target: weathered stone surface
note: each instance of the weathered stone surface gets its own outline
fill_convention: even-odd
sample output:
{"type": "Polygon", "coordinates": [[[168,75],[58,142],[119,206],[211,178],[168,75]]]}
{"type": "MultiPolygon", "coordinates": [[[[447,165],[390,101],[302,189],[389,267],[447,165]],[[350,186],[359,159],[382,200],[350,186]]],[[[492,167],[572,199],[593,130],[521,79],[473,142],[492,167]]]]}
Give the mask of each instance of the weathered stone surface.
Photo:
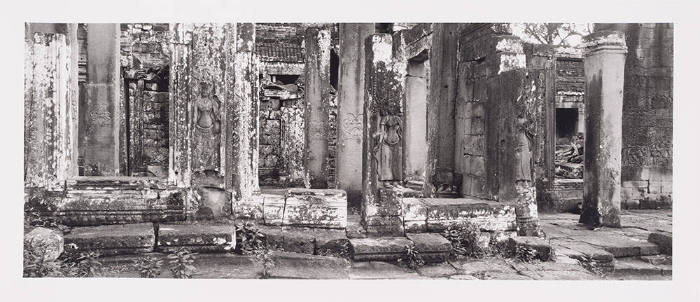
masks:
{"type": "Polygon", "coordinates": [[[65,250],[68,253],[87,251],[94,251],[104,255],[129,254],[152,252],[155,245],[155,237],[153,224],[148,223],[142,223],[138,224],[112,225],[90,227],[77,227],[72,229],[70,233],[64,236],[65,250]]]}
{"type": "Polygon", "coordinates": [[[402,216],[404,227],[406,232],[414,233],[425,232],[427,231],[427,207],[421,198],[403,198],[401,201],[401,208],[402,216]]]}
{"type": "Polygon", "coordinates": [[[171,252],[181,248],[186,248],[194,252],[220,252],[231,251],[235,249],[236,241],[236,227],[232,224],[225,224],[215,223],[199,222],[195,224],[160,224],[158,230],[158,239],[157,246],[158,250],[166,252],[171,252]]]}
{"type": "Polygon", "coordinates": [[[667,265],[671,265],[672,263],[672,258],[671,256],[663,255],[654,255],[650,256],[640,256],[640,259],[653,265],[663,265],[661,264],[667,265]]]}
{"type": "Polygon", "coordinates": [[[37,227],[24,235],[24,247],[35,255],[40,257],[43,256],[44,261],[52,261],[57,259],[64,251],[64,241],[63,234],[58,231],[42,227],[37,227]]]}
{"type": "Polygon", "coordinates": [[[398,266],[399,265],[384,262],[374,261],[370,261],[366,262],[353,262],[349,272],[349,277],[352,279],[370,280],[375,279],[417,279],[421,277],[414,271],[398,266]]]}
{"type": "Polygon", "coordinates": [[[597,31],[585,38],[586,50],[584,56],[586,83],[585,97],[586,129],[584,167],[584,199],[581,217],[579,221],[590,226],[609,226],[620,227],[621,191],[622,117],[625,55],[627,51],[625,43],[624,33],[612,31],[597,31]]]}
{"type": "Polygon", "coordinates": [[[261,194],[263,199],[263,215],[265,224],[270,225],[282,225],[284,215],[285,199],[284,195],[272,194],[261,194]]]}
{"type": "Polygon", "coordinates": [[[274,278],[313,279],[348,279],[348,269],[351,265],[347,260],[335,257],[330,257],[310,255],[304,255],[295,253],[281,252],[272,252],[272,258],[275,264],[269,271],[269,277],[274,278]]]}
{"type": "Polygon", "coordinates": [[[659,232],[649,233],[648,241],[657,245],[659,249],[659,251],[663,253],[668,255],[672,255],[672,235],[669,233],[659,232]]]}
{"type": "Polygon", "coordinates": [[[416,249],[427,263],[434,262],[445,262],[449,256],[452,249],[452,246],[450,242],[440,234],[428,233],[419,233],[417,234],[407,234],[408,239],[412,241],[416,249]]]}
{"type": "Polygon", "coordinates": [[[462,259],[450,260],[449,263],[453,265],[461,274],[467,274],[471,275],[488,272],[489,273],[517,273],[517,271],[510,266],[504,259],[489,258],[483,259],[466,259],[462,259]]]}
{"type": "Polygon", "coordinates": [[[330,74],[331,36],[329,29],[309,28],[305,34],[305,67],[304,71],[306,108],[305,116],[306,148],[305,165],[307,169],[309,178],[308,182],[312,188],[326,188],[328,175],[327,159],[328,155],[329,113],[329,104],[331,87],[329,78],[330,74]]]}
{"type": "Polygon", "coordinates": [[[372,238],[350,239],[350,243],[352,248],[352,259],[355,261],[395,261],[405,254],[406,246],[414,245],[412,241],[404,237],[385,237],[383,238],[372,238]]]}
{"type": "Polygon", "coordinates": [[[404,231],[403,225],[401,220],[401,216],[370,216],[364,218],[365,226],[365,234],[371,236],[403,236],[405,232],[404,231]]]}
{"type": "Polygon", "coordinates": [[[281,222],[285,225],[312,226],[316,227],[343,228],[347,227],[347,197],[344,190],[326,189],[293,189],[287,190],[285,197],[285,202],[283,222],[281,222]]]}
{"type": "Polygon", "coordinates": [[[629,258],[620,258],[615,261],[613,276],[628,275],[672,275],[672,266],[663,264],[659,265],[655,265],[639,259],[629,258]]]}
{"type": "Polygon", "coordinates": [[[518,273],[535,280],[595,280],[599,278],[591,273],[583,271],[523,271],[518,273]]]}
{"type": "Polygon", "coordinates": [[[354,215],[350,214],[352,215],[348,215],[348,224],[346,228],[346,234],[348,238],[365,238],[367,235],[364,228],[363,227],[361,221],[361,216],[359,215],[354,215]]]}
{"type": "Polygon", "coordinates": [[[423,201],[427,208],[427,229],[430,231],[441,231],[452,225],[457,225],[465,223],[472,223],[487,231],[498,231],[515,230],[516,226],[516,220],[515,209],[512,204],[473,199],[458,198],[454,199],[442,198],[425,198],[423,201]]]}
{"type": "Polygon", "coordinates": [[[450,264],[445,262],[446,263],[432,264],[428,264],[421,266],[416,269],[421,276],[433,278],[445,277],[457,274],[457,270],[450,264]]]}
{"type": "Polygon", "coordinates": [[[233,214],[234,218],[239,219],[258,221],[263,221],[263,212],[264,196],[260,194],[255,194],[248,198],[242,199],[234,201],[233,210],[233,214]]]}
{"type": "Polygon", "coordinates": [[[200,201],[199,199],[199,208],[197,214],[197,218],[218,218],[230,215],[232,214],[231,194],[222,189],[217,188],[201,187],[199,190],[200,201]],[[209,215],[201,215],[198,213],[212,213],[209,215]]]}
{"type": "Polygon", "coordinates": [[[533,249],[538,252],[537,253],[536,257],[542,261],[549,261],[555,258],[555,254],[554,250],[549,242],[541,238],[535,237],[531,237],[517,236],[515,237],[511,237],[508,243],[508,247],[511,253],[515,255],[517,247],[521,247],[533,249]]]}

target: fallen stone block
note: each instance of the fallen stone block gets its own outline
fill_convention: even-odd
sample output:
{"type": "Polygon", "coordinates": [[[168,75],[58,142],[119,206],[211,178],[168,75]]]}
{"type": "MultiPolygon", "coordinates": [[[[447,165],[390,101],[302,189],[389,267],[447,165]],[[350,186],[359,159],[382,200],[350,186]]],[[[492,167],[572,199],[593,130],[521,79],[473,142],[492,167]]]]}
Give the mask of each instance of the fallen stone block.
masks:
{"type": "Polygon", "coordinates": [[[347,225],[347,197],[345,191],[334,189],[305,189],[294,188],[286,190],[283,223],[283,224],[292,226],[306,226],[336,228],[345,228],[347,225]]]}
{"type": "Polygon", "coordinates": [[[446,261],[449,256],[452,249],[451,243],[441,235],[432,233],[418,233],[416,234],[407,234],[408,239],[412,241],[416,249],[422,257],[425,262],[428,263],[442,262],[446,261]]]}
{"type": "Polygon", "coordinates": [[[405,255],[407,246],[413,245],[412,241],[405,237],[383,237],[381,238],[372,238],[350,239],[352,257],[353,261],[396,261],[405,255]]]}
{"type": "Polygon", "coordinates": [[[105,256],[109,255],[132,254],[152,252],[155,245],[155,234],[153,225],[150,223],[141,223],[137,224],[111,225],[89,227],[77,227],[72,229],[70,233],[64,236],[65,249],[66,253],[78,253],[82,252],[93,251],[105,256]]]}
{"type": "Polygon", "coordinates": [[[24,235],[24,248],[32,252],[32,254],[38,257],[42,257],[46,261],[54,261],[64,252],[64,241],[63,234],[59,231],[42,227],[36,227],[28,233],[24,235]]]}
{"type": "Polygon", "coordinates": [[[532,249],[536,251],[536,258],[542,261],[549,261],[554,259],[555,255],[554,250],[551,246],[548,241],[538,237],[532,237],[519,236],[515,237],[511,237],[508,242],[508,247],[507,247],[509,254],[514,255],[516,254],[518,248],[520,247],[532,249]]]}
{"type": "Polygon", "coordinates": [[[661,253],[668,255],[672,255],[672,234],[659,232],[649,233],[648,241],[658,246],[661,253]]]}
{"type": "Polygon", "coordinates": [[[232,224],[224,224],[199,222],[195,224],[161,224],[158,229],[158,241],[157,250],[168,253],[173,252],[181,248],[186,248],[192,252],[204,253],[209,252],[221,252],[234,251],[236,244],[236,227],[232,224]]]}

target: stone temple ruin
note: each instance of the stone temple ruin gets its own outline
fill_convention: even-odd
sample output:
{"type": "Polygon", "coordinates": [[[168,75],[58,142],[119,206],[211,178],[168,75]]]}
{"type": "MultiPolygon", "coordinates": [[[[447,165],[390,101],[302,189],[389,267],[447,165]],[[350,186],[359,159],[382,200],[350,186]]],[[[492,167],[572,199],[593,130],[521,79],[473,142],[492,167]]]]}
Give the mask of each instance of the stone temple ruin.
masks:
{"type": "Polygon", "coordinates": [[[290,228],[302,228],[312,234],[307,241],[285,249],[314,254],[335,240],[350,240],[354,259],[389,259],[411,241],[425,254],[441,259],[449,250],[436,234],[454,225],[472,223],[496,241],[521,236],[542,236],[538,213],[581,211],[580,222],[590,226],[619,226],[621,209],[670,207],[672,203],[672,122],[673,28],[671,24],[597,24],[580,49],[564,49],[526,43],[505,23],[281,24],[262,23],[200,24],[123,23],[119,24],[32,24],[26,25],[25,94],[25,209],[28,214],[48,217],[73,228],[64,240],[77,250],[100,249],[104,255],[170,249],[180,246],[218,251],[237,240],[231,221],[275,227],[283,243],[290,228]],[[112,244],[101,231],[141,238],[112,244]],[[314,236],[326,229],[332,236],[314,236]]]}

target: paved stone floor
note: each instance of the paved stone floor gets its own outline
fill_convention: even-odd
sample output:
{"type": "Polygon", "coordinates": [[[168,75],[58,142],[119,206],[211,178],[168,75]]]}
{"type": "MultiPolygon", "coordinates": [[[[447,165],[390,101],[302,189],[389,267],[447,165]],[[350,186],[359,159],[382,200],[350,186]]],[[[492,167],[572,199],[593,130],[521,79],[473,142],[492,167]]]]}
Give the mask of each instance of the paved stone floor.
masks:
{"type": "MultiPolygon", "coordinates": [[[[310,279],[447,279],[470,280],[573,280],[628,279],[671,280],[670,256],[660,255],[658,246],[647,241],[649,234],[657,232],[671,234],[672,217],[670,211],[625,211],[622,216],[622,227],[590,230],[577,223],[578,214],[542,214],[540,218],[549,243],[555,248],[557,256],[554,261],[544,262],[536,261],[528,263],[494,256],[481,259],[463,257],[436,264],[427,264],[416,269],[410,269],[395,263],[374,261],[364,262],[354,262],[341,258],[274,251],[271,255],[273,265],[265,268],[261,262],[252,256],[229,254],[197,254],[194,265],[198,269],[193,278],[204,278],[247,279],[251,278],[310,279]],[[583,262],[592,261],[603,268],[597,270],[583,262]]],[[[138,255],[103,257],[107,277],[138,277],[138,273],[132,264],[138,255]]],[[[162,257],[166,262],[161,278],[171,278],[165,254],[150,253],[157,257],[162,257]]]]}

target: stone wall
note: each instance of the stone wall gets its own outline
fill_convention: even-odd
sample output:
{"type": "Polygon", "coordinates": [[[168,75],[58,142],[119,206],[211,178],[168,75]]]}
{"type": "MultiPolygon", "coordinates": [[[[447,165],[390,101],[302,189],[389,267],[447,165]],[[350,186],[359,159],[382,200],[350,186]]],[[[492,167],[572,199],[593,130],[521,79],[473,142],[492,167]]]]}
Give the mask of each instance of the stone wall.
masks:
{"type": "Polygon", "coordinates": [[[169,24],[133,23],[122,23],[120,45],[122,76],[122,98],[121,103],[124,109],[122,127],[121,164],[123,173],[133,176],[152,176],[167,177],[169,137],[168,131],[169,107],[169,71],[170,51],[168,42],[169,24]]]}
{"type": "Polygon", "coordinates": [[[633,23],[631,24],[596,24],[596,29],[613,29],[625,32],[628,51],[625,63],[622,132],[622,207],[641,208],[668,207],[672,204],[673,114],[673,24],[659,23],[633,23]]]}

